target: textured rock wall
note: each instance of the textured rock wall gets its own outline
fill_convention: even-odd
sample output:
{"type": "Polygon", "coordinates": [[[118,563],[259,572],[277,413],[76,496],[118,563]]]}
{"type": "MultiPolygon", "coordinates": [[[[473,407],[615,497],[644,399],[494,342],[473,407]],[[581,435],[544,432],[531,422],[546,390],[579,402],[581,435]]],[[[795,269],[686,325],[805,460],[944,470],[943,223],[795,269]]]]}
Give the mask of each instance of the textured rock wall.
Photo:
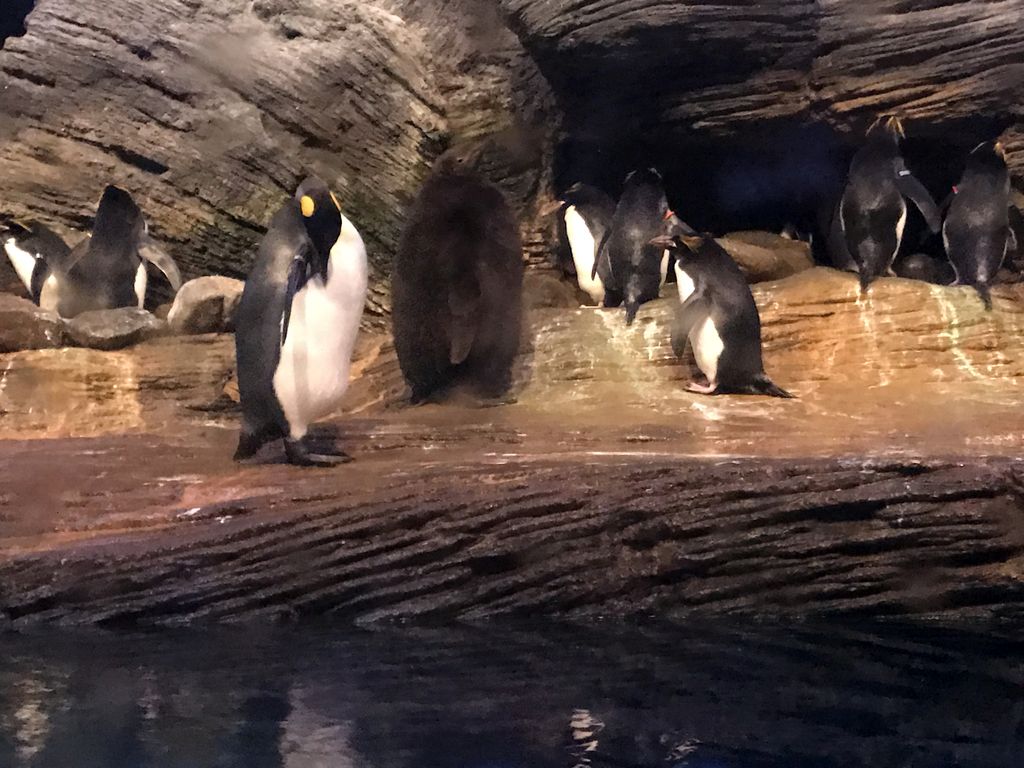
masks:
{"type": "Polygon", "coordinates": [[[114,181],[132,190],[151,219],[155,235],[169,245],[188,277],[209,271],[244,274],[253,246],[274,210],[307,171],[329,178],[367,242],[376,274],[369,309],[381,313],[388,305],[382,281],[397,239],[402,212],[433,159],[448,143],[510,127],[513,116],[536,120],[547,88],[512,34],[503,27],[490,4],[479,0],[350,2],[258,0],[139,2],[132,0],[39,0],[23,37],[9,38],[0,54],[0,218],[38,217],[64,230],[87,228],[103,184],[114,181]]]}

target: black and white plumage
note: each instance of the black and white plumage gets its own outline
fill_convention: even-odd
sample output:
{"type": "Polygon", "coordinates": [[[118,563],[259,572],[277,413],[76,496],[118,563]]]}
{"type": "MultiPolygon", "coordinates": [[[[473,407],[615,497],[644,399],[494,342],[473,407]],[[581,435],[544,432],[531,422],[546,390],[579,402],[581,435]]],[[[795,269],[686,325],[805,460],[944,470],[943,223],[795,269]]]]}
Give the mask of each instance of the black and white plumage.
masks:
{"type": "Polygon", "coordinates": [[[671,251],[675,259],[675,271],[679,300],[672,331],[672,347],[677,356],[682,356],[688,343],[692,348],[696,363],[706,380],[691,383],[687,389],[703,394],[720,394],[725,393],[765,395],[788,398],[793,396],[769,380],[764,370],[762,355],[760,318],[754,299],[744,276],[729,254],[710,237],[694,233],[658,236],[651,241],[652,245],[671,251]]]}
{"type": "Polygon", "coordinates": [[[907,218],[907,207],[904,197],[911,199],[922,213],[930,230],[937,234],[940,224],[939,212],[932,197],[907,168],[899,149],[899,140],[903,133],[902,125],[896,118],[890,118],[883,124],[877,123],[868,132],[866,144],[854,155],[845,188],[836,207],[829,238],[831,258],[837,268],[858,272],[862,291],[866,291],[871,282],[879,276],[892,274],[892,266],[901,243],[907,218]]]}
{"type": "Polygon", "coordinates": [[[987,309],[992,310],[990,288],[1014,238],[1010,225],[1009,210],[1011,206],[1010,177],[1001,145],[997,142],[985,142],[974,149],[968,157],[966,167],[952,197],[942,228],[943,240],[947,255],[956,273],[956,284],[974,286],[987,309]]]}
{"type": "Polygon", "coordinates": [[[91,235],[70,249],[58,235],[41,224],[16,225],[4,239],[4,250],[35,303],[64,317],[73,317],[85,311],[144,305],[148,281],[146,263],[151,263],[161,270],[175,291],[181,286],[181,274],[172,258],[151,240],[143,214],[128,192],[112,185],[106,187],[99,203],[91,235]]]}
{"type": "Polygon", "coordinates": [[[242,426],[235,460],[252,457],[265,443],[283,437],[288,459],[292,464],[325,466],[350,460],[345,454],[312,454],[302,442],[311,423],[335,411],[348,387],[351,358],[365,302],[368,274],[366,251],[360,234],[342,212],[336,199],[322,180],[311,176],[300,185],[294,196],[274,216],[258,250],[235,317],[238,376],[242,413],[242,426]]]}
{"type": "Polygon", "coordinates": [[[658,297],[667,264],[667,255],[649,242],[662,231],[665,219],[670,213],[661,176],[654,168],[633,171],[627,176],[604,247],[607,251],[608,277],[605,281],[605,307],[613,307],[625,303],[627,325],[632,323],[640,305],[658,297]]]}
{"type": "Polygon", "coordinates": [[[414,404],[428,400],[463,382],[488,401],[504,399],[512,381],[512,368],[520,343],[524,264],[517,220],[500,189],[477,175],[456,147],[440,158],[419,192],[402,233],[392,275],[392,320],[396,352],[414,404]]]}
{"type": "Polygon", "coordinates": [[[599,305],[604,301],[605,293],[604,281],[608,278],[609,270],[606,250],[602,252],[603,259],[598,258],[600,247],[611,225],[616,205],[612,198],[598,188],[577,182],[562,193],[559,214],[560,241],[568,245],[574,265],[579,288],[589,296],[593,303],[599,305]]]}

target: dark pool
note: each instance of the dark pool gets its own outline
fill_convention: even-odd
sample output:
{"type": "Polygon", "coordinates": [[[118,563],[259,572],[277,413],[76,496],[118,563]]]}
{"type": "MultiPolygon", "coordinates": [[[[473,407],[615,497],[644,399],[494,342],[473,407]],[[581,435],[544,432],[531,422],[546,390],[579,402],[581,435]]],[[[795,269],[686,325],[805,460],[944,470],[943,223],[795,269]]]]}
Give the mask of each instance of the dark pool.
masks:
{"type": "Polygon", "coordinates": [[[0,638],[0,765],[63,768],[181,767],[394,768],[660,767],[697,768],[868,766],[875,768],[947,768],[951,766],[1024,766],[1024,644],[958,633],[887,628],[878,633],[847,628],[621,625],[500,626],[364,631],[326,627],[115,634],[52,631],[0,638]]]}

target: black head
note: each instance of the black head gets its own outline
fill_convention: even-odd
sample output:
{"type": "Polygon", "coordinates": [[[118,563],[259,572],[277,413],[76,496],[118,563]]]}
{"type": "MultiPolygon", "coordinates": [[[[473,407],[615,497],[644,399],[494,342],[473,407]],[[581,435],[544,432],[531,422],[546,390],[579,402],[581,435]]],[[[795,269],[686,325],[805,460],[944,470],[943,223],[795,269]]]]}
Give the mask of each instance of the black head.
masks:
{"type": "Polygon", "coordinates": [[[971,151],[966,163],[967,172],[1005,171],[1006,167],[1006,159],[1005,150],[999,140],[991,140],[979,144],[971,151]]]}
{"type": "Polygon", "coordinates": [[[306,231],[314,246],[314,271],[318,273],[326,280],[331,249],[340,237],[343,221],[340,205],[328,186],[318,177],[307,177],[299,186],[295,195],[306,231]]]}
{"type": "Polygon", "coordinates": [[[146,234],[146,225],[141,211],[128,192],[109,184],[105,189],[98,206],[90,242],[90,252],[101,250],[108,252],[137,252],[146,234]]]}
{"type": "Polygon", "coordinates": [[[902,120],[898,116],[888,115],[881,115],[869,127],[866,133],[868,143],[879,147],[898,148],[900,142],[906,135],[902,120]]]}
{"type": "Polygon", "coordinates": [[[698,252],[705,243],[705,236],[692,230],[686,225],[681,222],[679,223],[689,231],[685,233],[663,234],[650,240],[648,244],[669,251],[678,259],[698,252]]]}
{"type": "Polygon", "coordinates": [[[625,185],[639,185],[644,184],[661,186],[663,181],[660,172],[651,166],[650,168],[634,170],[627,175],[625,181],[625,185]]]}

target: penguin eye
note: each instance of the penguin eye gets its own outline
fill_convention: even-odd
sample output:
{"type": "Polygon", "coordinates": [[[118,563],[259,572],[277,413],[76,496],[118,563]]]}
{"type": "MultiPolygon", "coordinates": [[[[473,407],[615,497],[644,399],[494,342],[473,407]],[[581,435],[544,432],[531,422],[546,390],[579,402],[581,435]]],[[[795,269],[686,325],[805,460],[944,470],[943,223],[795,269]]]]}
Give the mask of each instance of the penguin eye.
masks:
{"type": "Polygon", "coordinates": [[[316,208],[314,200],[309,195],[303,195],[300,200],[301,211],[303,216],[307,218],[311,217],[314,213],[316,208]]]}

